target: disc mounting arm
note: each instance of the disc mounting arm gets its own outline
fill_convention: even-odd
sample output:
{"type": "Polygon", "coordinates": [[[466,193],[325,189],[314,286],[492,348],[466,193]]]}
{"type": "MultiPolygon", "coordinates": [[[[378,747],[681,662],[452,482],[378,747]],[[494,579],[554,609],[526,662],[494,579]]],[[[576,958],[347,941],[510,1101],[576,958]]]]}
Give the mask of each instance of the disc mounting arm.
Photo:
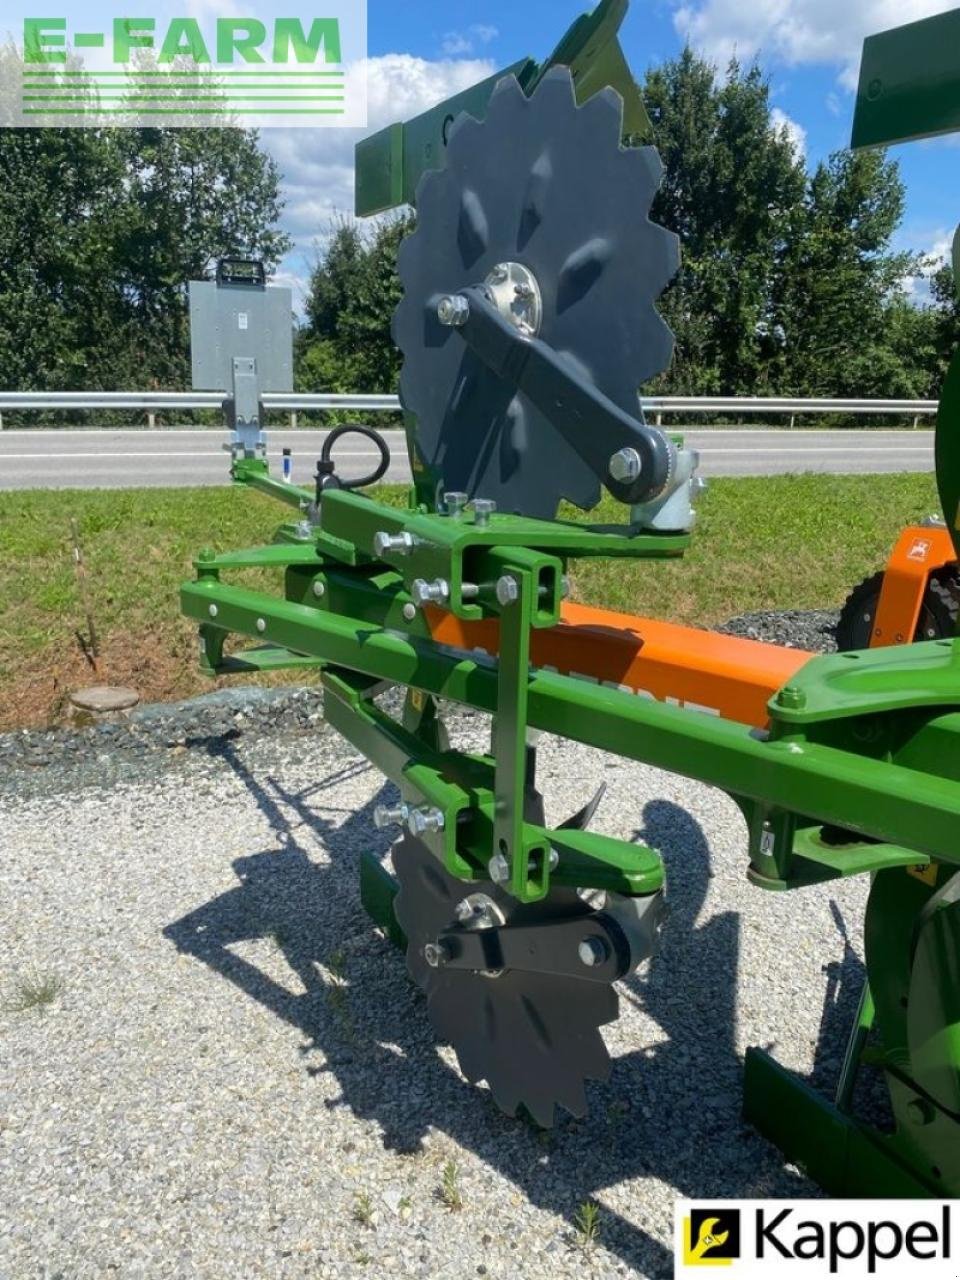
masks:
{"type": "Polygon", "coordinates": [[[595,912],[589,916],[549,921],[545,923],[475,929],[456,925],[439,934],[431,958],[440,967],[486,972],[508,969],[611,984],[624,976],[634,967],[629,943],[613,919],[595,912]]]}
{"type": "Polygon", "coordinates": [[[668,484],[674,469],[674,446],[661,431],[645,426],[620,408],[547,343],[512,324],[488,298],[484,285],[466,287],[452,298],[442,298],[439,312],[490,370],[528,397],[619,501],[636,505],[659,495],[668,484]]]}

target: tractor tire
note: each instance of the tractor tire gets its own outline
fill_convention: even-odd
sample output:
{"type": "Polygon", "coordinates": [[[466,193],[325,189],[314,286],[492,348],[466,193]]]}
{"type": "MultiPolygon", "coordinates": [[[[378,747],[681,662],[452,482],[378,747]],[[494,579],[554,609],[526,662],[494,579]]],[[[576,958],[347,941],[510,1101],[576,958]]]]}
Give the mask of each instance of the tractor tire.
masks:
{"type": "MultiPolygon", "coordinates": [[[[952,638],[957,632],[958,615],[960,611],[960,578],[954,568],[948,568],[932,573],[922,602],[920,616],[912,642],[948,638],[952,638]]],[[[837,650],[844,652],[870,648],[884,577],[881,571],[864,580],[853,590],[842,608],[836,630],[837,650]]]]}

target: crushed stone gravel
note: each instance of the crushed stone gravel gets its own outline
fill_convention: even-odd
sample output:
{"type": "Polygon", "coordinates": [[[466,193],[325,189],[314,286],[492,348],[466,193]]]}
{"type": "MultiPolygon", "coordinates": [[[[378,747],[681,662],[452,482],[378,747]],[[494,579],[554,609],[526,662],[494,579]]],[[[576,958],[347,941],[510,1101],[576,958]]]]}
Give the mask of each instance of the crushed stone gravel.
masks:
{"type": "MultiPolygon", "coordinates": [[[[62,751],[47,737],[45,763],[0,750],[0,1277],[187,1277],[665,1277],[672,1274],[672,1216],[675,1197],[815,1196],[818,1190],[740,1119],[742,1055],[749,1044],[771,1047],[778,1059],[828,1087],[839,1071],[845,1032],[864,976],[859,943],[867,885],[858,879],[795,895],[767,895],[747,885],[744,820],[730,799],[702,785],[547,736],[541,741],[539,778],[554,823],[608,784],[596,829],[658,847],[668,866],[670,914],[659,955],[620,986],[621,1019],[605,1032],[615,1064],[610,1082],[589,1087],[590,1115],[546,1134],[496,1111],[485,1090],[465,1084],[449,1048],[437,1045],[401,957],[371,925],[359,903],[356,861],[365,848],[388,856],[390,834],[374,829],[371,811],[397,793],[323,722],[316,692],[255,697],[231,690],[231,698],[151,712],[114,733],[86,730],[83,747],[62,751]],[[601,1207],[598,1241],[586,1248],[576,1235],[576,1212],[589,1199],[601,1207]],[[46,1006],[16,1011],[23,984],[53,979],[56,994],[46,1006]],[[451,1161],[464,1206],[448,1209],[439,1192],[451,1161]]],[[[457,709],[449,717],[456,740],[482,746],[490,729],[487,717],[457,709]]]]}

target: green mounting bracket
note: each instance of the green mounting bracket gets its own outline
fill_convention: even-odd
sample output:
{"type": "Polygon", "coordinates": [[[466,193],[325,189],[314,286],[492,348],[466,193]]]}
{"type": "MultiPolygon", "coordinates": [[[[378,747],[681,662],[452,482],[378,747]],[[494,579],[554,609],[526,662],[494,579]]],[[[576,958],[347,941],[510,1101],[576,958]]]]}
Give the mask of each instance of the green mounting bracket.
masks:
{"type": "Polygon", "coordinates": [[[954,10],[868,37],[864,43],[851,145],[854,149],[887,145],[949,133],[960,129],[960,60],[956,54],[960,43],[960,10],[954,10]]]}
{"type": "Polygon", "coordinates": [[[394,124],[357,144],[355,213],[361,218],[406,205],[415,205],[418,184],[424,172],[443,166],[448,132],[458,115],[465,112],[481,121],[498,81],[513,74],[529,96],[547,70],[556,64],[570,67],[580,104],[604,88],[613,87],[624,100],[624,139],[650,143],[654,133],[641,96],[616,37],[628,7],[628,0],[605,0],[591,13],[578,18],[549,57],[539,66],[532,58],[524,58],[404,124],[394,124]]]}

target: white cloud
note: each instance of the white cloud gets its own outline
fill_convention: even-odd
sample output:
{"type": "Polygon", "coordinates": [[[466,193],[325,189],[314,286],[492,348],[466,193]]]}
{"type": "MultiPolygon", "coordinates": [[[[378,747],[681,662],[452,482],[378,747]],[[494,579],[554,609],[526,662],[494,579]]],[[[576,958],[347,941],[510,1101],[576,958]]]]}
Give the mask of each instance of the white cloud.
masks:
{"type": "Polygon", "coordinates": [[[847,88],[855,88],[863,39],[868,35],[952,9],[957,0],[840,0],[753,0],[749,5],[740,0],[695,0],[684,4],[674,13],[674,24],[679,34],[722,66],[734,55],[746,62],[759,55],[795,65],[817,63],[838,66],[840,82],[847,88]]]}
{"type": "Polygon", "coordinates": [[[318,246],[322,245],[336,216],[353,212],[354,150],[357,141],[395,121],[405,121],[494,73],[496,67],[489,60],[427,60],[404,54],[390,54],[368,60],[356,73],[367,73],[368,128],[262,129],[261,144],[274,157],[281,174],[282,193],[286,203],[280,225],[294,238],[294,247],[281,265],[280,272],[300,282],[309,275],[318,246]]]}
{"type": "Polygon", "coordinates": [[[807,146],[807,132],[802,126],[779,107],[774,107],[771,112],[771,123],[774,129],[779,132],[784,129],[798,159],[805,158],[807,146]]]}
{"type": "Polygon", "coordinates": [[[444,36],[441,45],[441,50],[444,55],[450,57],[457,57],[473,53],[478,45],[487,45],[499,36],[499,29],[493,25],[485,24],[473,24],[464,31],[451,31],[444,36]]]}

